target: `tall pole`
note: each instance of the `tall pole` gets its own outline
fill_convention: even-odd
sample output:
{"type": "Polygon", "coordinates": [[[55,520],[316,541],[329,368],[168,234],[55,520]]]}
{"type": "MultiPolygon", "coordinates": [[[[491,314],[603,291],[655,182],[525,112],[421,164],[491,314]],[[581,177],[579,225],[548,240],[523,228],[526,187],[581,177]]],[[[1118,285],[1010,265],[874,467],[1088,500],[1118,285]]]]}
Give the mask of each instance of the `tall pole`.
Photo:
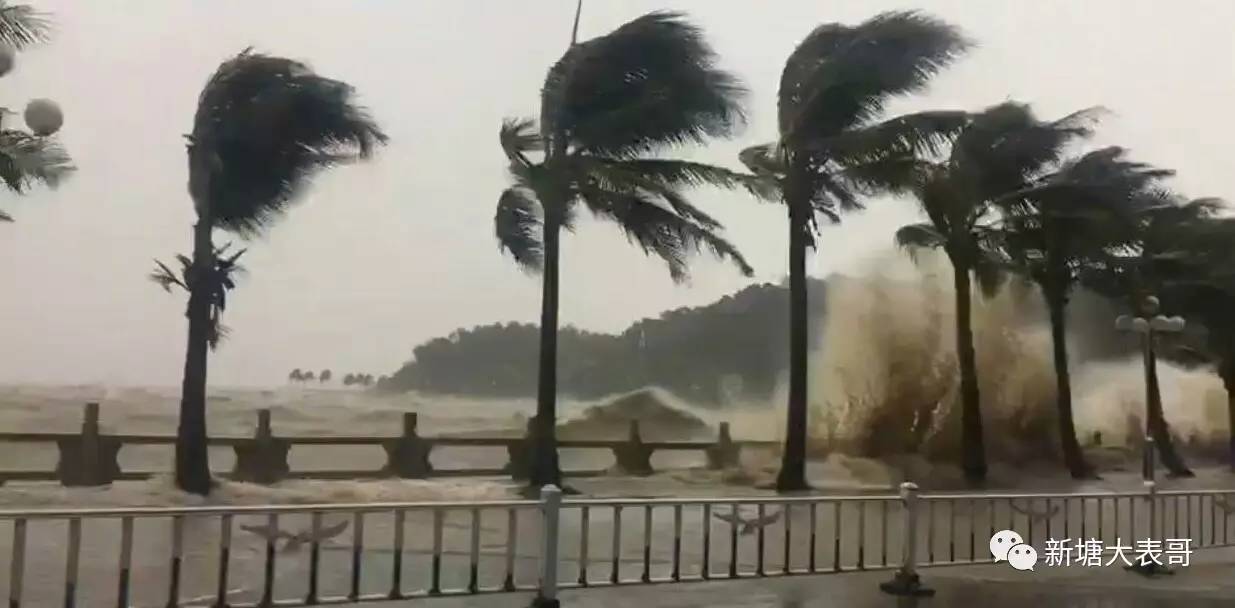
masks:
{"type": "MultiPolygon", "coordinates": [[[[1152,539],[1158,532],[1158,520],[1155,455],[1155,445],[1152,429],[1153,412],[1161,411],[1160,395],[1156,382],[1154,349],[1156,334],[1161,333],[1181,333],[1186,325],[1181,317],[1168,317],[1158,314],[1160,303],[1156,297],[1150,296],[1143,299],[1139,316],[1123,315],[1116,319],[1116,329],[1140,334],[1145,378],[1145,417],[1143,449],[1143,483],[1146,489],[1146,497],[1148,501],[1148,537],[1152,539]]],[[[1173,573],[1170,569],[1154,560],[1147,563],[1138,562],[1127,569],[1146,576],[1173,573]]]]}
{"type": "Polygon", "coordinates": [[[572,29],[570,46],[574,46],[577,42],[577,38],[582,6],[582,0],[577,0],[576,12],[572,29]]]}

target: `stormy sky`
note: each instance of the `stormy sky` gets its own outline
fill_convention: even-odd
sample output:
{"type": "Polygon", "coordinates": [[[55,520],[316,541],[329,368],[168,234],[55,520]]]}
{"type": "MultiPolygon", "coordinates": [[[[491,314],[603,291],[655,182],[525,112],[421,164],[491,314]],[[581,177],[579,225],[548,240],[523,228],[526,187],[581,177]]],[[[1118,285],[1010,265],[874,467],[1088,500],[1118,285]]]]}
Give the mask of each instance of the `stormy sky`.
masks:
{"type": "MultiPolygon", "coordinates": [[[[34,6],[54,13],[58,28],[54,42],[21,55],[16,70],[3,80],[2,104],[17,109],[34,97],[55,98],[67,114],[61,137],[81,169],[64,187],[19,198],[0,193],[0,206],[18,219],[0,227],[0,383],[174,384],[179,381],[185,342],[184,296],[165,294],[145,278],[154,259],[189,251],[192,213],[186,190],[185,142],[200,87],[219,62],[247,46],[307,61],[323,75],[349,81],[393,139],[371,164],[342,168],[322,176],[286,218],[248,248],[245,276],[226,315],[233,334],[211,361],[212,385],[277,385],[292,367],[389,373],[410,356],[412,345],[462,326],[538,318],[539,284],[499,254],[492,232],[493,207],[506,179],[496,134],[503,116],[535,115],[542,75],[567,45],[575,1],[190,0],[33,0],[34,6]]],[[[1093,145],[1125,144],[1138,159],[1178,169],[1175,185],[1186,194],[1235,198],[1229,142],[1235,139],[1235,39],[1230,34],[1235,4],[1226,0],[883,1],[867,0],[733,2],[645,0],[586,0],[579,35],[591,38],[649,10],[682,10],[703,27],[725,66],[740,75],[751,89],[749,125],[737,139],[684,153],[692,158],[735,167],[738,149],[774,138],[776,85],[784,58],[817,23],[859,21],[887,9],[917,8],[956,23],[981,45],[935,81],[928,94],[894,103],[893,112],[938,108],[975,109],[1009,99],[1031,102],[1047,118],[1098,104],[1111,109],[1093,145]]],[[[698,204],[721,219],[757,271],[752,280],[706,257],[697,261],[690,284],[674,285],[660,261],[647,258],[613,227],[586,219],[563,243],[561,322],[596,331],[618,331],[634,320],[679,306],[704,304],[753,282],[779,282],[786,271],[786,231],[783,210],[739,194],[699,191],[698,204]]],[[[848,270],[890,247],[892,230],[917,216],[912,203],[880,200],[867,212],[826,231],[812,267],[816,275],[848,270]]]]}

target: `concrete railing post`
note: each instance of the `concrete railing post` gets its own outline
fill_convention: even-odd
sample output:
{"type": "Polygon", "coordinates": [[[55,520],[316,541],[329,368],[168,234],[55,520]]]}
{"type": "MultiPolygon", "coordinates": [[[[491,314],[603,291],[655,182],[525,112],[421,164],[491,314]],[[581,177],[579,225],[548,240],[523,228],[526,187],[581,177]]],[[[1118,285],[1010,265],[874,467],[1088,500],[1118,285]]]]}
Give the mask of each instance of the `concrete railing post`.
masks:
{"type": "Polygon", "coordinates": [[[562,491],[554,485],[546,485],[541,489],[540,504],[542,519],[540,562],[540,576],[537,594],[531,605],[534,608],[558,608],[560,603],[557,597],[558,585],[558,557],[560,509],[562,491]]]}
{"type": "Polygon", "coordinates": [[[740,465],[740,446],[732,441],[730,430],[730,425],[727,421],[719,424],[719,433],[717,442],[705,450],[709,469],[717,470],[736,467],[740,465]]]}
{"type": "Polygon", "coordinates": [[[905,482],[900,485],[900,495],[904,509],[903,536],[903,552],[901,566],[896,572],[892,580],[880,584],[881,590],[892,595],[920,597],[934,595],[934,590],[923,586],[916,570],[918,525],[919,521],[919,487],[911,482],[905,482]]]}
{"type": "Polygon", "coordinates": [[[119,440],[101,435],[99,403],[91,402],[86,404],[79,435],[57,441],[60,456],[56,471],[61,484],[67,486],[96,486],[109,484],[121,476],[117,458],[121,445],[119,440]]]}
{"type": "Polygon", "coordinates": [[[387,454],[387,463],[383,473],[407,479],[423,479],[429,477],[433,471],[429,458],[432,447],[431,443],[418,436],[418,413],[408,412],[402,416],[402,434],[400,438],[384,442],[383,447],[387,454]]]}
{"type": "Polygon", "coordinates": [[[653,450],[642,441],[640,426],[638,420],[630,420],[628,438],[625,443],[615,444],[612,448],[618,468],[623,472],[630,475],[647,476],[654,473],[650,460],[653,450]]]}
{"type": "Polygon", "coordinates": [[[274,484],[286,478],[290,472],[288,457],[291,445],[288,440],[275,438],[273,434],[270,409],[258,409],[258,420],[253,439],[236,444],[234,448],[236,459],[232,475],[233,480],[265,484],[274,484]]]}

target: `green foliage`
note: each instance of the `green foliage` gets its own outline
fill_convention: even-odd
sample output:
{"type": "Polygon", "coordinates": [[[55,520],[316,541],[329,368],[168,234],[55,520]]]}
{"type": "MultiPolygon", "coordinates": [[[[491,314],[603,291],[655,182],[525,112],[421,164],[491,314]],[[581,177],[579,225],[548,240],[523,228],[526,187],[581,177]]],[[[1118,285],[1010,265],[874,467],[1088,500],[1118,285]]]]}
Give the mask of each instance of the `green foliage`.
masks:
{"type": "MultiPolygon", "coordinates": [[[[707,306],[669,311],[657,318],[638,321],[619,335],[595,334],[566,326],[559,333],[559,382],[562,392],[584,399],[655,385],[707,405],[732,397],[766,398],[771,395],[787,365],[788,328],[783,318],[788,299],[786,288],[766,284],[752,286],[707,306]]],[[[506,323],[459,330],[446,337],[433,339],[415,347],[413,359],[378,387],[391,391],[411,390],[502,397],[518,397],[535,395],[538,328],[533,324],[506,323]]],[[[823,281],[811,281],[814,300],[811,335],[818,335],[822,322],[823,281]]]]}

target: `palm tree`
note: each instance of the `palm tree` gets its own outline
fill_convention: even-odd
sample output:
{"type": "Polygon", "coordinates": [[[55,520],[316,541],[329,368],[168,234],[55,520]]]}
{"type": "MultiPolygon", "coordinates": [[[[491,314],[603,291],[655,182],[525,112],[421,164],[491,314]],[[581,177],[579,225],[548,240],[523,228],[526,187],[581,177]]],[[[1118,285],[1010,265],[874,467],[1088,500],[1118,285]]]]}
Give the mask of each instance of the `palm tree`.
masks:
{"type": "MultiPolygon", "coordinates": [[[[1160,265],[1170,265],[1169,269],[1160,269],[1157,274],[1163,277],[1161,291],[1165,305],[1201,322],[1205,329],[1204,358],[1212,362],[1226,392],[1228,409],[1228,464],[1235,471],[1235,318],[1230,314],[1235,308],[1235,258],[1235,220],[1228,215],[1220,217],[1213,214],[1220,210],[1229,211],[1229,207],[1216,199],[1199,199],[1182,206],[1191,210],[1205,208],[1201,215],[1178,223],[1179,235],[1173,250],[1160,257],[1160,265]]],[[[1164,435],[1170,440],[1169,428],[1163,417],[1150,428],[1155,431],[1155,444],[1162,445],[1158,437],[1164,435]]],[[[1182,472],[1168,465],[1173,474],[1188,474],[1186,467],[1182,472]]],[[[1164,465],[1169,459],[1164,455],[1164,465]]]]}
{"type": "Polygon", "coordinates": [[[294,368],[289,374],[287,379],[291,382],[301,382],[303,379],[303,372],[298,368],[294,368]]]}
{"type": "MultiPolygon", "coordinates": [[[[54,188],[75,169],[67,152],[52,136],[63,124],[63,115],[55,103],[45,99],[36,99],[27,104],[24,116],[29,132],[11,128],[4,123],[8,116],[15,113],[0,106],[0,179],[11,192],[22,194],[38,183],[54,188]]],[[[52,24],[48,16],[27,5],[13,4],[0,0],[0,76],[4,76],[14,67],[17,52],[51,39],[52,24]]],[[[0,222],[13,222],[12,216],[0,209],[0,222]]]]}
{"type": "MultiPolygon", "coordinates": [[[[1084,285],[1108,296],[1124,299],[1135,311],[1148,295],[1159,295],[1167,310],[1176,311],[1201,320],[1207,330],[1208,356],[1218,361],[1217,370],[1224,383],[1235,354],[1235,327],[1231,326],[1228,304],[1235,292],[1235,276],[1228,270],[1235,259],[1235,223],[1228,217],[1218,217],[1225,205],[1219,199],[1205,198],[1187,201],[1164,189],[1154,188],[1142,194],[1146,201],[1140,204],[1132,237],[1132,246],[1110,253],[1083,276],[1084,285]]],[[[1164,465],[1174,477],[1193,476],[1176,447],[1159,398],[1147,402],[1147,426],[1164,465]]],[[[1157,393],[1156,356],[1152,351],[1147,380],[1151,392],[1157,393]]]]}
{"type": "Polygon", "coordinates": [[[743,121],[739,102],[745,91],[734,76],[715,67],[715,55],[698,29],[678,14],[658,12],[635,19],[604,36],[572,45],[549,71],[543,86],[539,130],[531,119],[505,120],[499,135],[514,184],[499,196],[494,228],[501,248],[526,269],[542,273],[542,304],[534,461],[530,484],[560,484],[555,433],[560,233],[573,227],[580,203],[596,217],[616,223],[644,252],[662,257],[675,281],[687,277],[687,256],[703,247],[734,262],[745,275],[752,270],[731,244],[716,234],[721,224],[688,202],[682,190],[702,184],[757,187],[753,178],[708,165],[655,157],[663,149],[731,134],[743,121]]]}
{"type": "Polygon", "coordinates": [[[1057,415],[1063,456],[1071,475],[1078,479],[1094,477],[1093,469],[1086,462],[1075,432],[1072,404],[1066,334],[1066,307],[1072,291],[1085,269],[1101,262],[1112,252],[1120,251],[1132,244],[1132,225],[1144,192],[1154,182],[1169,176],[1172,172],[1128,161],[1122,148],[1110,147],[1085,154],[1000,203],[1004,213],[1002,234],[1012,266],[1039,286],[1047,308],[1052,334],[1054,364],[1057,384],[1057,415]]]}
{"type": "Polygon", "coordinates": [[[1089,134],[1093,110],[1079,112],[1053,122],[1039,121],[1025,104],[1007,102],[974,114],[955,139],[947,156],[919,166],[920,178],[913,191],[929,221],[903,227],[895,234],[898,244],[909,249],[930,248],[943,249],[952,266],[955,301],[957,362],[960,374],[962,466],[965,475],[972,484],[986,480],[986,465],[979,388],[971,318],[971,274],[986,295],[993,294],[998,286],[1002,261],[996,202],[1029,186],[1058,162],[1067,144],[1089,134]]]}
{"type": "Polygon", "coordinates": [[[806,490],[805,465],[807,416],[808,310],[806,263],[807,249],[814,249],[818,215],[839,222],[839,213],[861,208],[860,196],[904,188],[913,171],[915,153],[934,150],[963,124],[964,112],[924,112],[878,122],[885,104],[890,98],[922,90],[933,75],[964,53],[969,44],[955,27],[916,12],[887,12],[853,27],[833,23],[816,27],[788,58],[781,77],[778,104],[779,141],[743,150],[741,160],[757,174],[774,180],[788,211],[790,307],[790,377],[785,447],[777,487],[780,491],[806,490]]]}
{"type": "Polygon", "coordinates": [[[322,383],[326,383],[330,381],[332,377],[332,372],[328,369],[323,369],[318,375],[319,381],[322,383]]]}
{"type": "Polygon", "coordinates": [[[205,409],[208,346],[217,342],[220,316],[230,284],[213,244],[213,231],[217,228],[245,237],[256,235],[276,221],[294,200],[309,178],[319,170],[354,159],[368,157],[375,145],[386,142],[386,137],[365,111],[353,103],[353,89],[345,83],[316,75],[307,65],[292,60],[255,53],[248,49],[222,63],[203,89],[188,142],[189,190],[197,217],[193,233],[194,248],[183,283],[190,295],[186,314],[189,325],[176,451],[176,483],[181,490],[206,495],[214,485],[209,474],[205,409]]]}

